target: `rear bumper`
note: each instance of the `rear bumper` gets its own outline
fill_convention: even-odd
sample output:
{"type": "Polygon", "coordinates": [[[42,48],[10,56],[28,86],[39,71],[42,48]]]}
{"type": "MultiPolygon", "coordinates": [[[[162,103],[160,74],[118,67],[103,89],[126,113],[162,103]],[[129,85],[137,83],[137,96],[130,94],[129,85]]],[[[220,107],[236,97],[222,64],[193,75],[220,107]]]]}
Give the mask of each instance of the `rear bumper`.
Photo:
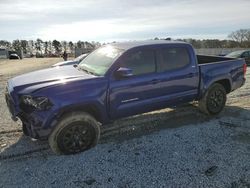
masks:
{"type": "Polygon", "coordinates": [[[241,87],[245,84],[246,80],[246,78],[244,78],[240,81],[239,81],[237,85],[239,87],[234,88],[236,89],[241,87]]]}
{"type": "Polygon", "coordinates": [[[246,80],[246,78],[244,78],[244,79],[241,86],[243,86],[245,84],[246,80]]]}

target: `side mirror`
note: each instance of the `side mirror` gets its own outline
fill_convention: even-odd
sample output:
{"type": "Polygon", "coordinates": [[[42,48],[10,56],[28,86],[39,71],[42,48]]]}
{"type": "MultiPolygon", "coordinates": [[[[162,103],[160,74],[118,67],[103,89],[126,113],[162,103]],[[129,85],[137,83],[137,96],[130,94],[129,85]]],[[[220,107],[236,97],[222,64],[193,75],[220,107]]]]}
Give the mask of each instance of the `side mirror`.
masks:
{"type": "Polygon", "coordinates": [[[115,73],[115,77],[119,79],[123,78],[127,78],[133,76],[132,69],[127,68],[123,67],[120,67],[115,73]]]}

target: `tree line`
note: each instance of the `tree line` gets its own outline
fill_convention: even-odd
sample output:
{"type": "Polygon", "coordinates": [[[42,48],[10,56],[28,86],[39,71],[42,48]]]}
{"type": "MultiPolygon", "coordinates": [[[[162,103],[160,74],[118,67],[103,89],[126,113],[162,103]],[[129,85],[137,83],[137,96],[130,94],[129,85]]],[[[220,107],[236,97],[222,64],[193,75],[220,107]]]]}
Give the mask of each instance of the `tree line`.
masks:
{"type": "MultiPolygon", "coordinates": [[[[38,38],[37,40],[14,40],[11,42],[4,40],[0,40],[0,48],[5,48],[9,50],[13,50],[17,51],[22,50],[24,54],[35,55],[52,56],[56,56],[60,55],[64,51],[70,54],[74,54],[75,47],[76,48],[94,49],[102,45],[98,42],[77,41],[79,42],[74,43],[71,41],[60,41],[56,40],[50,41],[44,41],[38,38]]],[[[229,34],[227,40],[211,39],[198,40],[196,39],[177,39],[178,41],[182,41],[190,43],[197,49],[202,48],[250,48],[250,29],[240,29],[229,34]]],[[[171,40],[171,38],[166,38],[166,40],[171,40]]],[[[155,40],[159,39],[156,36],[155,40]]]]}
{"type": "MultiPolygon", "coordinates": [[[[229,34],[227,40],[211,39],[206,39],[200,40],[189,38],[191,39],[177,39],[177,41],[182,41],[187,42],[192,44],[194,48],[198,49],[203,48],[250,48],[250,29],[240,29],[229,34]]],[[[166,38],[166,40],[171,40],[171,38],[166,38]]],[[[157,40],[158,38],[156,37],[155,39],[157,40]]]]}
{"type": "Polygon", "coordinates": [[[92,50],[100,46],[101,45],[99,42],[95,42],[79,41],[75,43],[71,41],[60,41],[56,40],[50,41],[42,41],[44,40],[38,38],[37,40],[14,40],[10,42],[6,40],[0,40],[0,48],[3,48],[12,51],[18,51],[22,50],[23,54],[29,55],[32,56],[36,55],[37,56],[44,56],[48,57],[59,56],[65,51],[69,54],[74,54],[75,50],[75,48],[82,48],[92,50]]]}

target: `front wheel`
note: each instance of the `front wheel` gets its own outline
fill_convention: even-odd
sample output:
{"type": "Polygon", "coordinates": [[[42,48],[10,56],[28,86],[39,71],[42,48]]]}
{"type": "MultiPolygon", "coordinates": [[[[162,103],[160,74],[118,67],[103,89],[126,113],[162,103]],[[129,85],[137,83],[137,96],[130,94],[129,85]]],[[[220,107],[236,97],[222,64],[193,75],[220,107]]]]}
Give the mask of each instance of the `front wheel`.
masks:
{"type": "Polygon", "coordinates": [[[22,122],[22,129],[23,133],[25,136],[29,136],[29,134],[28,129],[26,124],[22,122]]]}
{"type": "Polygon", "coordinates": [[[74,112],[76,113],[69,114],[62,118],[58,123],[54,129],[49,137],[49,144],[51,148],[55,153],[60,154],[72,154],[81,152],[87,150],[96,145],[99,139],[100,135],[100,130],[98,122],[90,115],[84,112],[74,112]]]}
{"type": "Polygon", "coordinates": [[[221,112],[223,109],[225,105],[226,101],[226,91],[224,87],[220,84],[219,83],[215,83],[209,87],[206,93],[200,101],[199,99],[199,109],[203,112],[210,115],[215,115],[221,112]]]}

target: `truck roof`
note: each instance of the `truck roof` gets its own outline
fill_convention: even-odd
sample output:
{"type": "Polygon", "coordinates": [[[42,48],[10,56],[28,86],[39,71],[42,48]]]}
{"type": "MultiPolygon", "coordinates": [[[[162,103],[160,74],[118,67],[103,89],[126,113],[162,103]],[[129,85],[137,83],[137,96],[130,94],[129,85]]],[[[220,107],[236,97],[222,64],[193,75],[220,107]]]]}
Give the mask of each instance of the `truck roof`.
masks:
{"type": "Polygon", "coordinates": [[[144,41],[137,41],[116,43],[108,44],[113,46],[114,46],[114,47],[126,50],[136,47],[145,46],[157,45],[166,44],[187,44],[187,43],[179,41],[175,41],[161,40],[146,40],[144,41]]]}

